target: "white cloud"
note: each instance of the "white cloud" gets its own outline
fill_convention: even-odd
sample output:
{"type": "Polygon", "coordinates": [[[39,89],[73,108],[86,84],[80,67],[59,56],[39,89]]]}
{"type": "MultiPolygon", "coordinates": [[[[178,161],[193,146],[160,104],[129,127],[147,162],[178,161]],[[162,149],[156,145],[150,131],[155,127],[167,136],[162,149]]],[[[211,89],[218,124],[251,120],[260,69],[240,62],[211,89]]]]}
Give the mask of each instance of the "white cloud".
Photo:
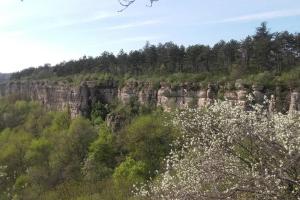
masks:
{"type": "Polygon", "coordinates": [[[242,22],[258,20],[263,20],[279,18],[287,17],[300,16],[300,9],[296,9],[298,10],[289,10],[271,11],[267,12],[257,13],[246,15],[239,16],[230,18],[225,18],[225,19],[207,22],[207,24],[222,23],[238,22],[242,22]]]}
{"type": "MultiPolygon", "coordinates": [[[[45,23],[41,25],[36,26],[32,26],[32,25],[26,28],[23,28],[15,30],[14,32],[24,33],[36,31],[44,31],[62,28],[72,26],[80,25],[94,22],[103,20],[117,16],[117,13],[99,12],[92,15],[83,18],[71,16],[65,17],[57,17],[51,20],[52,22],[45,23]]],[[[16,23],[14,19],[13,21],[12,18],[4,19],[2,21],[0,18],[0,26],[3,25],[10,25],[16,23]]],[[[47,18],[50,19],[52,18],[47,18]]]]}
{"type": "Polygon", "coordinates": [[[62,20],[57,19],[57,20],[55,23],[48,25],[43,28],[47,29],[52,29],[64,27],[70,26],[83,24],[90,23],[103,20],[106,19],[117,16],[117,14],[116,13],[100,12],[95,14],[81,19],[82,18],[72,19],[66,19],[62,21],[62,20]]]}
{"type": "Polygon", "coordinates": [[[139,27],[143,26],[154,25],[162,23],[162,21],[156,20],[148,20],[146,21],[138,22],[125,24],[113,26],[105,28],[103,29],[108,30],[121,30],[126,29],[139,27]]]}

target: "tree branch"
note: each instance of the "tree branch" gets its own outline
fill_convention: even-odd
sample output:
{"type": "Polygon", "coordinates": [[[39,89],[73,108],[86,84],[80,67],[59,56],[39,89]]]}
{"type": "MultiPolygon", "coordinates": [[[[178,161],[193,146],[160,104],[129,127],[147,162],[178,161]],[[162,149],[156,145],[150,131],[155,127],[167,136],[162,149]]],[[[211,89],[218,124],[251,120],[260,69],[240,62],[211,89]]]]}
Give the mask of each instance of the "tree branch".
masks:
{"type": "Polygon", "coordinates": [[[150,4],[146,5],[148,7],[152,7],[152,6],[154,2],[158,2],[160,0],[150,0],[150,4]]]}
{"type": "MultiPolygon", "coordinates": [[[[118,0],[120,5],[124,7],[120,10],[117,12],[121,12],[125,10],[131,5],[134,3],[135,3],[136,0],[118,0]]],[[[154,2],[158,2],[160,0],[149,0],[150,4],[145,5],[148,7],[152,7],[154,2]]]]}

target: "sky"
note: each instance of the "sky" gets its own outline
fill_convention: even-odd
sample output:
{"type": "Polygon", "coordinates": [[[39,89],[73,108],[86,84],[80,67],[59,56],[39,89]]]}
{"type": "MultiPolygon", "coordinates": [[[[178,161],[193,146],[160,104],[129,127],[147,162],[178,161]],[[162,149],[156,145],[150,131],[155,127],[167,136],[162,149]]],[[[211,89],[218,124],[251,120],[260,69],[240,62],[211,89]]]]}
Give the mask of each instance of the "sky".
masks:
{"type": "Polygon", "coordinates": [[[262,21],[267,21],[269,27],[273,32],[287,30],[291,33],[300,32],[300,0],[294,0],[164,0],[160,0],[150,8],[146,6],[148,0],[139,0],[123,12],[116,12],[122,8],[116,0],[23,0],[0,0],[0,72],[14,72],[30,67],[37,67],[49,63],[53,65],[60,62],[79,58],[83,56],[99,56],[104,50],[117,54],[121,48],[128,51],[142,48],[147,41],[154,44],[172,41],[180,45],[205,44],[212,45],[222,39],[226,41],[233,39],[241,40],[247,36],[255,34],[255,28],[259,26],[262,21]]]}

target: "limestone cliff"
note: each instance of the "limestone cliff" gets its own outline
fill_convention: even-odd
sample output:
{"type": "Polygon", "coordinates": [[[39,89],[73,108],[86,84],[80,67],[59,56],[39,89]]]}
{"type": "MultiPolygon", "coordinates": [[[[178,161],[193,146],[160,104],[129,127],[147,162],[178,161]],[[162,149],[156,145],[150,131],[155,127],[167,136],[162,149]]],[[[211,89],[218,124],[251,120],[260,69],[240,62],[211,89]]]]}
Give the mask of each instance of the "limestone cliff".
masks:
{"type": "Polygon", "coordinates": [[[113,81],[108,81],[103,84],[97,84],[94,82],[84,82],[77,86],[61,82],[35,81],[15,81],[0,85],[0,96],[13,96],[18,99],[21,99],[37,101],[44,105],[47,109],[52,110],[68,110],[73,118],[74,116],[81,115],[88,116],[91,110],[91,106],[93,102],[100,101],[104,103],[108,103],[117,97],[118,91],[117,84],[113,81]]]}
{"type": "Polygon", "coordinates": [[[111,103],[115,98],[125,104],[130,102],[131,99],[135,99],[140,103],[146,105],[152,105],[161,106],[164,110],[168,111],[174,108],[185,108],[190,106],[197,107],[207,106],[217,99],[224,99],[229,101],[234,105],[240,105],[246,107],[249,102],[247,95],[253,96],[253,102],[262,103],[264,100],[264,95],[270,99],[268,110],[272,111],[277,110],[285,112],[292,112],[300,110],[300,93],[299,89],[289,89],[281,87],[277,87],[272,90],[260,85],[256,85],[248,86],[238,82],[233,86],[213,84],[204,85],[200,86],[195,83],[185,83],[175,86],[162,82],[159,87],[148,82],[134,81],[128,82],[123,86],[119,86],[116,81],[111,80],[103,83],[99,83],[92,81],[87,81],[83,82],[79,85],[72,85],[68,83],[45,81],[16,81],[0,84],[0,96],[14,96],[19,99],[25,99],[38,101],[48,109],[55,110],[68,110],[73,118],[78,115],[88,116],[90,114],[92,103],[99,101],[102,103],[111,103]]]}
{"type": "Polygon", "coordinates": [[[4,82],[10,79],[11,74],[7,73],[0,73],[0,83],[4,82]]]}

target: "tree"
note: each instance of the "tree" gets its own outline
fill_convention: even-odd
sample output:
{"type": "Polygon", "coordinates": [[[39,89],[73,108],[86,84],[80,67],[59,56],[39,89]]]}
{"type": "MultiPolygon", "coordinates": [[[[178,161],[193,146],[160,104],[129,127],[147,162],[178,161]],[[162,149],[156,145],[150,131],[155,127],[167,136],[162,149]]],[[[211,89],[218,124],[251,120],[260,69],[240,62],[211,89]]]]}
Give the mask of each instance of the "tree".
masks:
{"type": "Polygon", "coordinates": [[[155,45],[151,45],[147,40],[145,47],[144,45],[143,51],[145,56],[145,64],[148,66],[145,66],[149,69],[146,69],[147,71],[152,72],[154,71],[158,61],[158,56],[157,49],[155,45]]]}
{"type": "Polygon", "coordinates": [[[251,62],[252,57],[253,59],[253,50],[254,52],[253,45],[253,38],[251,36],[247,36],[242,42],[240,52],[241,50],[241,63],[242,65],[245,69],[249,69],[251,62]]]}
{"type": "Polygon", "coordinates": [[[189,71],[193,72],[208,71],[209,71],[208,61],[210,48],[208,46],[200,45],[191,45],[193,46],[189,46],[186,50],[186,60],[185,65],[186,63],[186,68],[189,68],[189,71]]]}
{"type": "Polygon", "coordinates": [[[141,184],[146,180],[147,174],[147,168],[146,164],[142,161],[137,161],[130,157],[127,157],[125,161],[120,164],[115,170],[113,176],[113,181],[117,189],[120,196],[120,197],[116,199],[129,199],[130,194],[134,184],[135,185],[141,184]]]}
{"type": "Polygon", "coordinates": [[[296,49],[296,44],[294,35],[286,31],[278,33],[274,33],[274,40],[272,43],[272,48],[274,52],[274,59],[272,65],[277,66],[276,70],[277,72],[281,72],[285,67],[289,67],[295,65],[296,60],[294,54],[297,50],[296,49]]]}
{"type": "Polygon", "coordinates": [[[115,158],[117,154],[117,150],[116,145],[115,138],[109,129],[109,128],[104,125],[102,125],[100,131],[100,133],[97,139],[92,143],[91,144],[89,148],[89,153],[88,157],[85,162],[83,170],[85,174],[85,178],[89,180],[97,180],[95,181],[101,180],[111,175],[112,174],[116,164],[116,160],[115,158]]]}
{"type": "Polygon", "coordinates": [[[66,130],[61,131],[48,136],[53,144],[53,151],[51,151],[50,160],[50,164],[52,172],[53,179],[55,184],[60,181],[76,180],[80,180],[82,177],[81,169],[85,159],[87,158],[90,144],[97,138],[97,134],[90,122],[86,119],[81,117],[76,119],[72,120],[70,127],[66,130]]]}
{"type": "Polygon", "coordinates": [[[147,169],[146,164],[141,161],[136,161],[130,157],[127,157],[125,161],[120,164],[116,169],[113,176],[115,181],[117,185],[121,186],[124,182],[129,183],[129,185],[131,185],[135,183],[142,183],[145,179],[147,176],[147,169]]]}
{"type": "MultiPolygon", "coordinates": [[[[194,73],[199,77],[211,77],[207,79],[212,79],[217,74],[230,79],[242,78],[249,75],[261,73],[267,71],[274,76],[278,76],[285,71],[290,70],[295,70],[299,64],[300,60],[299,34],[293,34],[286,31],[277,33],[271,33],[268,29],[266,23],[262,23],[253,36],[249,36],[240,42],[235,40],[231,40],[227,42],[222,40],[214,45],[210,46],[198,44],[186,47],[178,45],[172,42],[161,43],[154,45],[148,43],[142,48],[138,50],[134,50],[127,53],[121,50],[117,56],[109,52],[104,52],[100,55],[96,57],[83,57],[79,59],[61,63],[51,67],[47,65],[36,68],[26,69],[11,76],[11,80],[28,79],[39,79],[45,77],[52,78],[75,83],[88,80],[99,81],[117,79],[116,82],[122,82],[123,77],[129,78],[143,75],[154,76],[164,79],[161,75],[172,76],[173,73],[194,73]],[[104,74],[99,76],[94,73],[104,74]],[[67,79],[63,78],[68,75],[67,79]]],[[[11,119],[12,124],[18,120],[11,119]]],[[[90,107],[85,110],[90,111],[90,107]]],[[[0,129],[2,121],[0,119],[0,129]]],[[[87,115],[91,114],[87,111],[87,115]]]]}
{"type": "Polygon", "coordinates": [[[129,69],[128,71],[129,66],[128,55],[123,49],[121,49],[118,54],[117,57],[118,68],[119,68],[118,70],[119,74],[123,74],[128,73],[129,69]]]}
{"type": "MultiPolygon", "coordinates": [[[[7,129],[0,134],[0,166],[5,166],[5,169],[1,172],[5,174],[4,178],[0,177],[0,198],[2,195],[2,193],[5,193],[11,189],[15,183],[18,177],[25,173],[27,165],[25,158],[25,154],[31,143],[32,137],[29,133],[22,131],[15,131],[7,129]]],[[[9,193],[6,195],[10,195],[9,193]]]]}
{"type": "Polygon", "coordinates": [[[273,34],[270,33],[267,27],[267,23],[265,22],[261,23],[261,26],[256,29],[256,34],[253,36],[254,40],[253,40],[255,55],[254,53],[255,62],[258,67],[258,70],[270,70],[272,66],[271,64],[272,48],[271,41],[273,37],[273,34]]]}
{"type": "Polygon", "coordinates": [[[162,162],[164,158],[168,153],[170,149],[170,145],[175,137],[176,132],[172,126],[168,126],[164,124],[165,121],[160,112],[156,114],[143,116],[139,117],[130,124],[125,130],[125,134],[124,139],[125,147],[129,153],[132,158],[138,161],[143,161],[146,165],[148,172],[149,172],[148,177],[154,176],[154,171],[159,169],[162,162]]]}
{"type": "Polygon", "coordinates": [[[223,40],[221,40],[213,46],[212,51],[211,49],[212,57],[209,59],[213,59],[212,62],[213,63],[214,63],[213,69],[216,70],[222,71],[226,70],[226,59],[225,52],[226,42],[223,40]]]}
{"type": "Polygon", "coordinates": [[[131,63],[130,68],[131,66],[131,72],[135,75],[140,75],[142,72],[142,65],[144,62],[144,54],[140,51],[134,50],[136,51],[131,51],[129,54],[129,62],[131,63]]]}
{"type": "Polygon", "coordinates": [[[137,195],[146,199],[202,199],[206,200],[217,199],[259,199],[263,200],[276,199],[286,199],[297,200],[300,195],[300,128],[300,117],[299,113],[292,115],[284,115],[280,113],[269,115],[263,106],[254,105],[251,111],[245,111],[242,107],[233,106],[228,102],[218,102],[203,110],[195,109],[190,109],[179,111],[174,118],[173,123],[179,126],[183,134],[182,138],[174,143],[174,147],[166,161],[165,170],[158,179],[141,188],[137,195]]]}

